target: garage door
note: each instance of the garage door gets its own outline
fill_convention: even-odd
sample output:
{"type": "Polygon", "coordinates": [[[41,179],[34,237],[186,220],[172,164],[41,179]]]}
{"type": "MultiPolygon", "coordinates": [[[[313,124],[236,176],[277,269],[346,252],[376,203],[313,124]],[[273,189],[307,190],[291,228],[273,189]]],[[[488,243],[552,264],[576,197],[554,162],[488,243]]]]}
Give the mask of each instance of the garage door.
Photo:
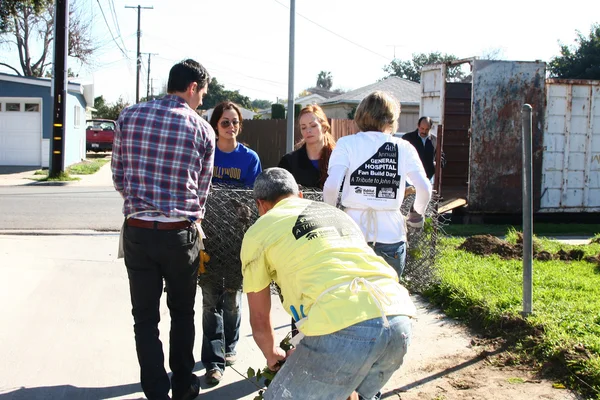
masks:
{"type": "Polygon", "coordinates": [[[42,140],[41,107],[41,101],[37,99],[22,99],[0,98],[0,165],[29,166],[41,166],[41,144],[42,140]]]}

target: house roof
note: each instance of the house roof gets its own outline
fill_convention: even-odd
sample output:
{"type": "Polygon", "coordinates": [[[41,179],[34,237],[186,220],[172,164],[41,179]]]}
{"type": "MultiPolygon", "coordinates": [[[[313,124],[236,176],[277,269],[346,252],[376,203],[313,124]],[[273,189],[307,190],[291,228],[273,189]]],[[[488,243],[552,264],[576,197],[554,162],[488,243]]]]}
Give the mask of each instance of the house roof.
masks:
{"type": "MultiPolygon", "coordinates": [[[[29,77],[14,75],[0,72],[0,81],[4,81],[32,85],[48,87],[52,87],[52,80],[48,78],[29,77]]],[[[87,104],[94,104],[94,98],[93,83],[82,83],[69,81],[68,86],[68,91],[78,93],[84,95],[87,104]]]]}
{"type": "Polygon", "coordinates": [[[306,89],[306,91],[312,94],[316,94],[321,96],[327,99],[337,96],[339,93],[322,88],[317,87],[314,87],[306,89]]]}
{"type": "Polygon", "coordinates": [[[402,105],[419,105],[421,96],[419,83],[414,82],[401,78],[395,76],[391,76],[375,83],[347,92],[331,98],[321,103],[321,105],[330,105],[344,103],[357,104],[361,102],[366,96],[375,91],[383,91],[388,93],[398,99],[402,105]]]}

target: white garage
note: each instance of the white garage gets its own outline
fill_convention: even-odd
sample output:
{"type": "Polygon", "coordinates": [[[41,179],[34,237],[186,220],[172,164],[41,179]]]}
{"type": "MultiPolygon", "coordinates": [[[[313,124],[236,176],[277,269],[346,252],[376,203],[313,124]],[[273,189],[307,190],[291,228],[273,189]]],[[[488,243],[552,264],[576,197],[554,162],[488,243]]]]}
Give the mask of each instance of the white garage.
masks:
{"type": "Polygon", "coordinates": [[[43,130],[42,123],[42,99],[30,98],[6,98],[0,97],[0,165],[40,166],[42,163],[42,134],[43,130]]]}

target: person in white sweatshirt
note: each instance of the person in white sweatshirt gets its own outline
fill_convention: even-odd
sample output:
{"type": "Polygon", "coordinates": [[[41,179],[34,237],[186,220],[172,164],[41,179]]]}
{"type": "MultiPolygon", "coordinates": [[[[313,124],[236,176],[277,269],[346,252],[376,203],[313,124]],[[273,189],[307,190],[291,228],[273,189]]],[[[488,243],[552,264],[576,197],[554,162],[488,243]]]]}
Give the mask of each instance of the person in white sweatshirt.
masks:
{"type": "Polygon", "coordinates": [[[404,196],[407,177],[417,190],[414,209],[421,217],[413,226],[422,226],[424,213],[431,198],[432,189],[416,150],[409,142],[393,136],[397,129],[397,124],[400,114],[400,103],[386,92],[376,91],[364,98],[356,110],[354,119],[360,132],[339,139],[329,161],[328,176],[323,188],[324,202],[336,206],[339,190],[343,182],[341,204],[346,212],[357,222],[370,246],[394,268],[400,277],[403,273],[406,256],[407,229],[405,220],[400,210],[404,196]]]}

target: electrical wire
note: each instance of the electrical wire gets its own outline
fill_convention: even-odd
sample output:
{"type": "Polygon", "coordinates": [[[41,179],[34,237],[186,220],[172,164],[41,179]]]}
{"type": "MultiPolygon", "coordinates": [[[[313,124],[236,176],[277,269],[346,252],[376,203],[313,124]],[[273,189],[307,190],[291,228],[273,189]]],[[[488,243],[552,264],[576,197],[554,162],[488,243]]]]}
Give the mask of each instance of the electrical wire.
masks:
{"type": "MultiPolygon", "coordinates": [[[[326,31],[352,44],[360,48],[380,57],[390,62],[393,61],[389,58],[368,48],[345,37],[329,29],[301,14],[296,12],[296,16],[297,15],[317,26],[326,31]]],[[[284,7],[289,9],[289,6],[282,3],[278,0],[273,0],[277,3],[284,7]]]]}
{"type": "Polygon", "coordinates": [[[100,10],[108,30],[114,42],[125,58],[129,59],[129,57],[126,52],[119,44],[115,38],[109,25],[106,17],[101,5],[100,0],[97,0],[98,6],[99,4],[100,10]]]}

